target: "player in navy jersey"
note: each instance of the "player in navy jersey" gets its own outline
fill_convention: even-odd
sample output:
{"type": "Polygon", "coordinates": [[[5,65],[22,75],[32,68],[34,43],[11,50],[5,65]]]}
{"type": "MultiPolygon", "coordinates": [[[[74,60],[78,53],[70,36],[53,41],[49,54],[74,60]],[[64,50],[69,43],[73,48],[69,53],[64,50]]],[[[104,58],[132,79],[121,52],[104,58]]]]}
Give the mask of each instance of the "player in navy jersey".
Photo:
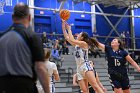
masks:
{"type": "Polygon", "coordinates": [[[89,93],[88,86],[88,81],[92,87],[93,87],[96,92],[97,93],[104,93],[102,89],[99,86],[96,81],[95,75],[94,74],[93,69],[90,65],[88,58],[88,51],[89,47],[99,46],[97,44],[99,43],[95,41],[97,40],[91,39],[92,38],[88,37],[88,34],[84,32],[81,32],[77,37],[77,39],[74,39],[73,34],[72,36],[71,28],[66,22],[62,21],[62,27],[64,36],[67,41],[73,46],[75,46],[75,53],[74,53],[77,66],[77,76],[78,82],[82,91],[84,92],[82,93],[89,93]],[[68,34],[67,32],[68,30],[68,34]]]}
{"type": "Polygon", "coordinates": [[[130,93],[130,92],[129,77],[128,79],[126,64],[128,60],[129,64],[130,62],[132,66],[136,68],[138,72],[140,72],[140,68],[137,64],[129,55],[123,48],[122,46],[123,46],[120,39],[116,38],[112,40],[111,45],[112,46],[105,45],[101,43],[98,42],[99,48],[105,51],[107,60],[108,62],[108,73],[110,76],[111,83],[114,91],[114,93],[130,93]]]}

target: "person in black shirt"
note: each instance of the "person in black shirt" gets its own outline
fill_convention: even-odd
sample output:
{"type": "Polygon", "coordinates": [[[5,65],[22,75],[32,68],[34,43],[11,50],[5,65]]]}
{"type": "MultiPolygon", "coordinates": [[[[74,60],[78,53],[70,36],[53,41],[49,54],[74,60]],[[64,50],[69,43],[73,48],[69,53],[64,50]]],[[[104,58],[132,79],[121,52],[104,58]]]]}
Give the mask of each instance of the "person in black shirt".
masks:
{"type": "Polygon", "coordinates": [[[46,32],[43,32],[42,38],[42,42],[46,44],[48,41],[47,37],[46,32]]]}
{"type": "Polygon", "coordinates": [[[48,73],[44,64],[44,52],[41,40],[42,39],[38,37],[35,32],[31,31],[28,30],[28,29],[30,22],[31,19],[28,5],[22,4],[24,3],[19,3],[14,7],[14,11],[12,17],[13,21],[13,25],[0,37],[0,65],[0,93],[37,93],[37,89],[35,83],[36,83],[37,75],[42,85],[45,92],[46,93],[50,93],[49,88],[49,79],[48,73]]]}
{"type": "Polygon", "coordinates": [[[137,64],[130,56],[123,48],[123,46],[120,39],[116,38],[112,40],[111,45],[112,46],[105,45],[101,43],[98,42],[99,48],[105,51],[108,63],[108,74],[110,75],[110,79],[114,92],[115,93],[130,93],[130,89],[129,80],[127,73],[126,62],[128,61],[133,66],[137,69],[138,72],[140,72],[140,68],[137,64]]]}

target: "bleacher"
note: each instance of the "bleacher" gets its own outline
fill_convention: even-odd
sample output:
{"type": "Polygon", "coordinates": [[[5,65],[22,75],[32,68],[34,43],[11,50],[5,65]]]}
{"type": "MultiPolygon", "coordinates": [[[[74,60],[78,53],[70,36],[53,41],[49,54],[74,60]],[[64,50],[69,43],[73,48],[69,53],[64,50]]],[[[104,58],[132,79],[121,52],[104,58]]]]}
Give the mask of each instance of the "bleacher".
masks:
{"type": "MultiPolygon", "coordinates": [[[[72,56],[73,50],[72,46],[71,48],[70,46],[70,55],[61,55],[65,58],[63,64],[62,62],[62,66],[59,70],[60,78],[61,78],[59,82],[56,82],[55,87],[56,85],[56,93],[78,93],[79,87],[73,86],[72,83],[72,76],[73,76],[72,74],[76,73],[76,64],[74,58],[73,54],[72,56]],[[73,71],[70,69],[69,71],[68,68],[71,68],[73,69],[73,71]]],[[[112,90],[111,83],[110,85],[109,78],[107,72],[107,62],[106,62],[104,57],[100,58],[92,58],[94,57],[88,59],[93,60],[94,60],[95,68],[98,73],[99,73],[99,77],[102,83],[108,91],[107,93],[113,93],[112,90]]],[[[128,73],[130,80],[131,87],[132,93],[140,93],[140,77],[140,73],[135,70],[132,66],[129,66],[129,73],[128,73]],[[139,91],[139,92],[135,92],[138,91],[139,91]]]]}
{"type": "MultiPolygon", "coordinates": [[[[73,74],[76,73],[76,65],[74,57],[74,55],[72,55],[74,50],[73,47],[69,47],[70,55],[62,55],[63,58],[64,56],[64,62],[62,62],[62,66],[57,70],[59,70],[60,80],[61,81],[55,82],[56,92],[54,93],[79,93],[79,87],[77,86],[73,86],[72,84],[73,74]]],[[[105,59],[105,54],[103,53],[101,55],[102,57],[101,58],[97,57],[98,58],[90,57],[89,56],[89,60],[93,60],[95,65],[95,68],[99,75],[99,77],[101,81],[101,82],[105,87],[108,91],[107,93],[113,93],[112,90],[112,89],[109,79],[107,72],[107,61],[105,59]]],[[[140,73],[135,70],[130,64],[129,66],[128,73],[130,81],[131,89],[133,92],[131,93],[140,93],[140,77],[140,73]],[[135,92],[138,91],[139,91],[139,92],[135,92]]]]}

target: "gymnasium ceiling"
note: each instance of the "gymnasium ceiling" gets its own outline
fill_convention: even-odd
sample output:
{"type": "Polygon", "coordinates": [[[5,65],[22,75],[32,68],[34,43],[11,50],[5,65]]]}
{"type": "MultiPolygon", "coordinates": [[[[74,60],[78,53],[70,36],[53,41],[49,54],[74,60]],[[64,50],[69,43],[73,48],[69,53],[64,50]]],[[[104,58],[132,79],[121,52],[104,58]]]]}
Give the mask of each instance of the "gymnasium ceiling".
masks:
{"type": "Polygon", "coordinates": [[[74,3],[78,3],[81,2],[86,1],[92,5],[93,3],[93,5],[96,4],[102,4],[106,7],[113,6],[114,5],[118,7],[119,8],[129,7],[131,4],[133,7],[134,8],[140,8],[140,0],[73,0],[74,3]]]}

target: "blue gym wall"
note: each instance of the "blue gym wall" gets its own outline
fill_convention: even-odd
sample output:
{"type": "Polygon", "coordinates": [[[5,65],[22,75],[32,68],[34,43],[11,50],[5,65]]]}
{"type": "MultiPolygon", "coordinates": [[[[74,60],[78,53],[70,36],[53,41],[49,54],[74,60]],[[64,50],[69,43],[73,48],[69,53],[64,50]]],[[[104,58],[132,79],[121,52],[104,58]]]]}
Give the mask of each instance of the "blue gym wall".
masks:
{"type": "MultiPolygon", "coordinates": [[[[96,24],[97,34],[100,36],[107,36],[110,32],[112,28],[109,23],[108,23],[104,17],[105,16],[99,15],[97,15],[96,18],[96,24]]],[[[126,8],[123,8],[119,9],[116,7],[115,6],[105,7],[103,5],[99,5],[101,9],[102,9],[104,13],[121,14],[124,14],[124,13],[126,10],[126,8]]],[[[130,19],[128,18],[123,18],[121,22],[119,24],[116,29],[117,29],[118,33],[120,33],[120,34],[124,31],[130,31],[130,19]]],[[[108,18],[114,26],[115,26],[115,25],[120,18],[118,17],[108,16],[108,18]]],[[[108,41],[112,40],[111,38],[109,39],[105,42],[104,42],[105,40],[105,38],[99,38],[100,41],[105,43],[110,42],[108,41]]],[[[112,35],[110,36],[119,36],[113,31],[112,35]]],[[[98,8],[96,6],[96,12],[100,12],[98,8]]],[[[128,13],[125,13],[128,15],[129,15],[129,11],[128,13]]]]}
{"type": "MultiPolygon", "coordinates": [[[[12,4],[14,5],[10,6],[4,6],[4,12],[6,12],[2,15],[0,15],[0,32],[2,32],[6,30],[7,30],[7,29],[12,23],[12,12],[15,5],[16,3],[17,5],[17,0],[11,0],[13,1],[12,4]]],[[[19,2],[23,2],[27,4],[27,0],[18,0],[19,2]]]]}
{"type": "MultiPolygon", "coordinates": [[[[58,34],[62,34],[61,23],[60,16],[59,18],[59,13],[55,13],[52,11],[44,11],[44,14],[40,15],[40,10],[35,10],[35,31],[39,33],[41,33],[44,31],[46,31],[48,33],[52,33],[54,32],[58,34]]],[[[72,24],[73,22],[74,26],[72,26],[73,34],[78,33],[82,31],[84,31],[88,32],[90,36],[92,36],[91,23],[91,15],[87,14],[83,14],[85,15],[85,18],[82,18],[80,13],[71,13],[70,21],[69,19],[67,23],[72,24]]],[[[12,19],[11,17],[14,6],[17,2],[16,1],[18,0],[13,0],[13,6],[5,6],[4,8],[5,14],[1,15],[0,16],[0,32],[5,31],[12,23],[12,19]]],[[[103,16],[96,15],[96,24],[97,34],[101,36],[107,36],[111,29],[112,29],[110,25],[108,23],[103,16]]],[[[39,7],[52,8],[59,8],[60,3],[55,0],[35,0],[35,6],[39,7]]],[[[126,8],[123,8],[119,9],[114,6],[109,7],[105,7],[102,5],[100,5],[101,9],[106,13],[121,14],[122,14],[125,12],[126,8]]],[[[130,19],[128,18],[123,18],[123,19],[117,27],[118,32],[120,33],[124,31],[130,31],[130,19]]],[[[87,11],[91,11],[90,5],[87,3],[86,2],[83,6],[83,3],[77,3],[79,4],[74,4],[74,10],[83,11],[83,10],[87,11]]],[[[135,34],[137,38],[140,38],[140,33],[139,28],[140,30],[139,22],[140,24],[140,18],[135,18],[135,34]]],[[[72,0],[68,0],[63,8],[72,10],[72,0]]],[[[119,19],[118,17],[108,17],[114,26],[119,19]]],[[[135,15],[140,15],[140,9],[134,9],[135,15]]],[[[140,40],[136,40],[136,47],[139,48],[140,48],[140,40]]],[[[28,0],[19,0],[17,1],[27,3],[28,0]]],[[[98,39],[102,42],[104,42],[104,38],[100,38],[98,39]]],[[[116,33],[112,32],[114,33],[110,36],[117,36],[116,33]]],[[[96,6],[96,12],[100,12],[99,11],[96,6]]],[[[128,10],[128,15],[130,14],[128,10]]],[[[110,38],[109,40],[111,40],[110,38]]]]}
{"type": "MultiPolygon", "coordinates": [[[[140,18],[135,18],[134,21],[134,26],[135,34],[136,38],[139,38],[139,39],[136,39],[136,46],[139,50],[140,48],[140,22],[140,18]]],[[[134,14],[140,16],[140,8],[134,10],[134,14]]]]}
{"type": "MultiPolygon", "coordinates": [[[[62,34],[61,21],[60,16],[59,18],[59,13],[55,13],[52,11],[42,11],[45,13],[43,14],[39,14],[41,13],[39,12],[43,10],[36,10],[35,11],[35,30],[37,33],[41,33],[45,31],[45,32],[50,33],[56,32],[54,33],[58,34],[62,34]]],[[[78,33],[82,32],[80,31],[85,31],[89,33],[89,35],[92,35],[91,24],[91,15],[89,14],[83,14],[86,16],[83,18],[82,19],[81,14],[77,13],[71,13],[70,18],[67,22],[70,24],[74,23],[74,27],[73,25],[72,28],[73,34],[78,33]]],[[[37,7],[52,8],[54,9],[59,8],[60,4],[60,3],[56,1],[58,0],[35,0],[35,6],[37,7]]],[[[83,3],[77,3],[79,4],[74,4],[74,10],[83,11],[83,10],[87,11],[91,11],[91,8],[89,4],[87,3],[86,2],[83,6],[83,3]]],[[[65,3],[64,8],[65,9],[73,10],[72,9],[72,0],[67,0],[69,1],[65,3]]]]}

